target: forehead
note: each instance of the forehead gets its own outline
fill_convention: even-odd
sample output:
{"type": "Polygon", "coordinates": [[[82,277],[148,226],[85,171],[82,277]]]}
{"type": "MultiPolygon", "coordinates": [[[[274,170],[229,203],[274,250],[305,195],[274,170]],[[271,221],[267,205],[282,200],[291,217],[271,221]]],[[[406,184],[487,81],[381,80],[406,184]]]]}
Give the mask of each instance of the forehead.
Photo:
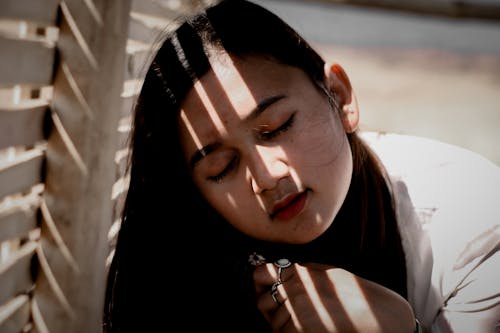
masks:
{"type": "Polygon", "coordinates": [[[287,95],[300,88],[305,83],[310,83],[308,77],[299,69],[289,66],[283,65],[271,60],[261,57],[255,56],[240,58],[225,56],[211,62],[212,69],[199,80],[190,91],[181,106],[181,131],[190,128],[190,132],[195,131],[198,138],[216,134],[221,135],[227,134],[230,128],[250,114],[260,101],[273,95],[287,95]]]}

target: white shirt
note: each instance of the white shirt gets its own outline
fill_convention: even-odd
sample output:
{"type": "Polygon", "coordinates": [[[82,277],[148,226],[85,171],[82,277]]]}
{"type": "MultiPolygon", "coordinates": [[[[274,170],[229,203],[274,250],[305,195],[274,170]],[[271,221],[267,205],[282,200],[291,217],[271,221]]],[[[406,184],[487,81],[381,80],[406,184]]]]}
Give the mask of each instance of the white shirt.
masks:
{"type": "Polygon", "coordinates": [[[500,174],[500,167],[481,156],[468,150],[434,140],[406,135],[360,132],[360,137],[365,140],[380,158],[387,170],[392,183],[396,206],[396,213],[406,259],[408,282],[408,299],[417,317],[426,331],[437,332],[448,332],[487,333],[500,332],[500,174]]]}

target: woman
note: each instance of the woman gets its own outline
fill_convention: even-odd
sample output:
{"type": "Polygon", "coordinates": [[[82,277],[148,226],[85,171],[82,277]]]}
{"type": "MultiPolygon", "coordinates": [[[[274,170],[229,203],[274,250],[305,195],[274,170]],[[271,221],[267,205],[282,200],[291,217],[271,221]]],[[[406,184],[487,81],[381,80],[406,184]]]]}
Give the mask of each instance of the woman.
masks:
{"type": "MultiPolygon", "coordinates": [[[[452,189],[468,176],[461,200],[487,194],[482,201],[457,201],[446,192],[444,201],[437,195],[444,190],[433,172],[421,177],[396,178],[389,167],[399,162],[382,147],[395,148],[392,137],[377,139],[357,131],[359,112],[355,94],[340,64],[326,64],[307,42],[278,17],[250,1],[224,1],[187,20],[165,38],[148,70],[136,106],[132,140],[131,179],[116,248],[109,275],[104,322],[105,332],[166,331],[174,327],[187,331],[248,332],[461,332],[492,332],[498,328],[500,314],[498,208],[499,169],[476,157],[469,176],[459,162],[458,172],[442,176],[452,189]],[[433,197],[427,212],[414,204],[422,198],[433,197]],[[453,235],[457,241],[445,242],[439,235],[453,235]],[[463,210],[474,219],[463,219],[463,210]]],[[[404,154],[407,148],[393,151],[404,154]]]]}

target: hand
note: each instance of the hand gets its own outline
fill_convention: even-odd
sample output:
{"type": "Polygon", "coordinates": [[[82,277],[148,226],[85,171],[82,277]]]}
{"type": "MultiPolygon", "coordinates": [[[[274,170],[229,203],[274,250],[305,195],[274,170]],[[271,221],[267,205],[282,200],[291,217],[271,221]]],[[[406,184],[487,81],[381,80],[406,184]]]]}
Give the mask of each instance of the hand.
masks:
{"type": "Polygon", "coordinates": [[[405,299],[393,291],[378,284],[355,275],[345,270],[331,266],[313,263],[303,264],[294,264],[288,268],[282,270],[281,278],[282,283],[277,286],[276,302],[270,293],[271,287],[278,279],[278,269],[272,262],[256,267],[253,275],[257,296],[257,306],[271,326],[274,332],[290,333],[295,332],[361,332],[368,333],[383,332],[412,333],[415,328],[415,321],[412,309],[405,299]]]}

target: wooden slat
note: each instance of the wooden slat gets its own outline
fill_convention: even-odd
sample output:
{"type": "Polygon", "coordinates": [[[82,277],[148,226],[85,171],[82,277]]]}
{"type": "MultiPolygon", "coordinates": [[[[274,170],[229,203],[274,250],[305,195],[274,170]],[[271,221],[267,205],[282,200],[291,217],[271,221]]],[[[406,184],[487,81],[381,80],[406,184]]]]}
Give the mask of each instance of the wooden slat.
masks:
{"type": "Polygon", "coordinates": [[[26,102],[9,107],[2,107],[0,104],[0,149],[11,146],[19,146],[32,145],[44,139],[43,127],[44,123],[44,117],[48,109],[47,101],[28,101],[26,102]]]}
{"type": "Polygon", "coordinates": [[[26,191],[35,185],[41,182],[41,171],[44,153],[41,149],[34,149],[21,154],[13,161],[4,166],[0,166],[0,184],[3,184],[0,188],[0,199],[7,195],[26,191]]]}
{"type": "Polygon", "coordinates": [[[136,100],[136,96],[125,96],[127,97],[123,97],[122,102],[121,112],[120,116],[122,117],[129,116],[133,114],[133,110],[134,104],[136,100]]]}
{"type": "Polygon", "coordinates": [[[0,304],[4,303],[15,296],[22,293],[27,293],[32,288],[33,284],[31,273],[31,261],[38,245],[37,242],[29,242],[24,245],[10,258],[0,266],[0,304]]]}
{"type": "MultiPolygon", "coordinates": [[[[119,218],[121,216],[127,195],[128,187],[128,183],[124,184],[124,189],[116,195],[113,199],[113,214],[115,218],[119,218]]],[[[128,179],[128,177],[123,177],[120,179],[128,179]]]]}
{"type": "Polygon", "coordinates": [[[0,86],[8,86],[16,84],[49,85],[51,81],[53,70],[55,50],[53,45],[37,41],[21,40],[0,37],[0,48],[1,52],[0,59],[0,86]]]}
{"type": "MultiPolygon", "coordinates": [[[[75,18],[70,22],[63,6],[67,1],[60,2],[62,15],[58,44],[58,66],[66,65],[90,112],[83,112],[75,107],[83,100],[68,102],[62,100],[77,97],[61,84],[54,83],[54,95],[51,106],[55,126],[47,140],[47,163],[43,201],[52,220],[52,228],[44,221],[41,226],[41,246],[37,252],[42,273],[37,276],[35,297],[46,328],[52,333],[65,332],[78,333],[99,332],[102,328],[101,322],[104,299],[95,295],[104,295],[106,268],[103,264],[109,252],[106,236],[112,221],[111,187],[114,180],[116,166],[113,160],[117,142],[117,130],[121,101],[120,96],[125,64],[125,49],[130,8],[130,0],[107,0],[96,3],[92,0],[81,0],[86,3],[92,1],[102,17],[103,26],[87,23],[92,29],[88,35],[93,37],[86,40],[77,25],[75,18]],[[54,242],[54,228],[58,231],[76,265],[77,270],[62,253],[61,247],[54,242]],[[66,137],[71,139],[72,148],[70,153],[68,142],[62,138],[62,129],[67,130],[66,137]],[[79,154],[79,164],[75,165],[75,152],[79,154]]],[[[36,325],[40,330],[41,319],[36,325]]]]}
{"type": "Polygon", "coordinates": [[[147,68],[147,66],[151,56],[151,48],[146,48],[144,49],[135,51],[135,52],[127,54],[127,63],[126,70],[125,79],[132,79],[143,78],[147,68]]]}
{"type": "Polygon", "coordinates": [[[161,30],[153,26],[148,26],[146,21],[138,19],[137,17],[131,17],[129,24],[129,35],[128,33],[129,38],[135,40],[143,42],[147,44],[153,44],[159,36],[161,30]]]}
{"type": "Polygon", "coordinates": [[[35,1],[31,0],[1,0],[0,18],[13,19],[19,19],[41,23],[45,25],[52,25],[55,23],[57,14],[57,7],[60,0],[39,0],[35,1]]]}
{"type": "Polygon", "coordinates": [[[117,148],[122,149],[128,147],[130,142],[131,126],[131,116],[126,116],[121,119],[118,128],[118,144],[117,148]]]}
{"type": "Polygon", "coordinates": [[[84,43],[88,48],[90,53],[95,54],[95,50],[93,50],[90,42],[95,37],[94,35],[96,28],[103,25],[101,15],[95,7],[87,4],[93,4],[93,1],[71,0],[65,0],[64,3],[67,7],[67,11],[63,10],[63,15],[65,15],[65,19],[70,24],[72,19],[74,23],[70,25],[75,36],[80,35],[82,39],[78,43],[84,43]]]}
{"type": "Polygon", "coordinates": [[[81,127],[82,122],[88,119],[92,119],[94,116],[94,112],[88,102],[88,97],[82,92],[82,88],[79,84],[79,80],[64,62],[59,67],[54,78],[54,90],[58,91],[60,96],[65,96],[65,98],[55,98],[52,102],[52,110],[57,113],[66,131],[69,133],[72,140],[77,141],[84,138],[82,137],[82,133],[85,129],[81,127]]]}
{"type": "Polygon", "coordinates": [[[0,242],[10,239],[27,236],[30,231],[36,228],[37,224],[37,216],[38,206],[34,202],[30,207],[14,206],[6,211],[0,212],[0,242]]]}
{"type": "MultiPolygon", "coordinates": [[[[121,227],[121,217],[119,214],[117,217],[110,228],[108,232],[108,242],[110,246],[110,250],[113,250],[116,244],[118,233],[121,227]]],[[[112,255],[112,251],[111,251],[110,255],[112,255]]]]}
{"type": "Polygon", "coordinates": [[[116,173],[116,179],[117,179],[125,175],[125,174],[128,170],[127,169],[130,156],[130,152],[129,147],[117,150],[116,155],[115,153],[116,173]]]}
{"type": "Polygon", "coordinates": [[[70,70],[75,73],[79,70],[85,73],[91,70],[99,70],[95,54],[85,38],[82,34],[81,28],[77,26],[72,13],[65,2],[61,2],[61,22],[59,26],[59,30],[58,49],[60,54],[60,58],[65,60],[69,65],[70,70]]]}
{"type": "Polygon", "coordinates": [[[19,295],[8,302],[0,306],[0,332],[5,333],[15,333],[24,332],[23,329],[30,320],[30,306],[29,297],[26,295],[19,295]]]}
{"type": "Polygon", "coordinates": [[[130,131],[118,131],[118,144],[117,148],[120,149],[122,149],[128,147],[130,142],[129,143],[130,135],[130,131]]]}
{"type": "MultiPolygon", "coordinates": [[[[32,331],[28,331],[31,333],[48,333],[50,332],[45,322],[45,320],[38,304],[37,295],[36,293],[32,296],[31,301],[31,307],[32,321],[33,325],[32,327],[32,331]]],[[[51,333],[55,333],[57,332],[53,332],[51,333]]]]}

